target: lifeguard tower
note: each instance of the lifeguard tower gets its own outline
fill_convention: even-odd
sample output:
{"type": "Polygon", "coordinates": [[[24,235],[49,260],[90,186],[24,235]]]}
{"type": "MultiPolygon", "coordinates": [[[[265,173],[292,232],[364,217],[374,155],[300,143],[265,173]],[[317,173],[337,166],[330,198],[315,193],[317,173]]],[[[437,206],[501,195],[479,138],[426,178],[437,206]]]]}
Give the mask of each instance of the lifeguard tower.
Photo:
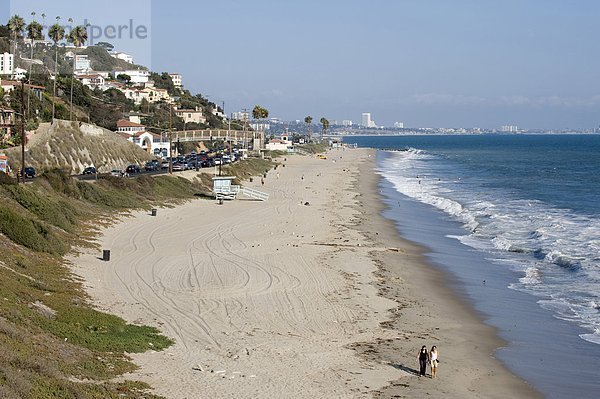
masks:
{"type": "Polygon", "coordinates": [[[213,178],[213,191],[216,199],[221,202],[224,200],[231,200],[236,199],[237,194],[241,193],[246,196],[258,200],[265,201],[269,198],[269,194],[250,188],[232,184],[232,183],[235,178],[234,176],[217,176],[213,178]]]}

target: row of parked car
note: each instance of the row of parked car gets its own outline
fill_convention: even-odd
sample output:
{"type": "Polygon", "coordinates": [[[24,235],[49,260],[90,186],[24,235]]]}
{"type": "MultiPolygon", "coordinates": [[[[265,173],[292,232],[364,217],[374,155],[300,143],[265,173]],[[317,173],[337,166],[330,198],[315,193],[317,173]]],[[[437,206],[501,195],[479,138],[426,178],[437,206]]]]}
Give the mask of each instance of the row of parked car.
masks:
{"type": "MultiPolygon", "coordinates": [[[[143,168],[146,171],[156,171],[169,169],[171,162],[173,171],[180,171],[211,167],[224,164],[229,164],[241,158],[241,154],[237,149],[228,154],[221,152],[208,153],[204,151],[197,154],[193,153],[183,156],[170,158],[160,161],[156,159],[146,162],[143,168]]],[[[113,169],[110,173],[111,176],[122,177],[141,173],[141,167],[134,164],[129,164],[124,170],[120,169],[113,169]]],[[[97,175],[97,170],[95,167],[91,166],[85,168],[82,175],[97,175]]]]}

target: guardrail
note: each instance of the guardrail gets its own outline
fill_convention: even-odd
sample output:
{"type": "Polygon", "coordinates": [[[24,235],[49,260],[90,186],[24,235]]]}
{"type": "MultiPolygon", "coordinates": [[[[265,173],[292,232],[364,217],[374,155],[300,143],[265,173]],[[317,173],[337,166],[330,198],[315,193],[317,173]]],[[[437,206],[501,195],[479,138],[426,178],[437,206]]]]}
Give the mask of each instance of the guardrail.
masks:
{"type": "Polygon", "coordinates": [[[263,201],[264,201],[268,200],[269,196],[269,194],[250,188],[246,187],[241,187],[240,190],[241,193],[249,197],[263,201]]]}
{"type": "Polygon", "coordinates": [[[172,136],[172,140],[182,142],[205,141],[215,140],[238,141],[245,141],[259,139],[262,143],[264,140],[264,132],[260,131],[244,131],[221,129],[211,129],[207,130],[195,130],[173,131],[171,132],[172,136]]]}

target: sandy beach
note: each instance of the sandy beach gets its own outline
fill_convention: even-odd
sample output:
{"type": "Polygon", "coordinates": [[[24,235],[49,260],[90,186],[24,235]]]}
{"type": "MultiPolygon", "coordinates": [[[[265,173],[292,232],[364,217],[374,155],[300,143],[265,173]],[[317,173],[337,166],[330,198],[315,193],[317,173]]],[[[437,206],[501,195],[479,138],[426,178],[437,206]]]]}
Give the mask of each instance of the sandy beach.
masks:
{"type": "Polygon", "coordinates": [[[473,310],[446,286],[448,277],[428,265],[422,257],[423,249],[401,239],[392,223],[380,216],[382,206],[378,196],[378,177],[374,172],[373,151],[360,149],[344,150],[338,149],[328,152],[326,161],[310,156],[291,156],[276,170],[270,171],[262,186],[258,178],[247,185],[270,194],[269,200],[264,202],[241,198],[221,204],[210,200],[198,200],[172,208],[160,208],[156,217],[140,211],[104,230],[97,242],[102,248],[111,250],[111,262],[100,261],[98,252],[86,250],[72,260],[74,273],[82,277],[87,291],[99,309],[124,317],[128,322],[155,326],[177,343],[163,351],[131,355],[140,370],[124,377],[149,382],[155,393],[170,398],[360,398],[423,397],[442,393],[445,398],[534,398],[540,396],[527,383],[511,374],[492,356],[495,349],[503,345],[492,328],[485,325],[473,310]],[[437,345],[440,351],[440,366],[437,379],[418,377],[416,354],[421,345],[437,345]]]}

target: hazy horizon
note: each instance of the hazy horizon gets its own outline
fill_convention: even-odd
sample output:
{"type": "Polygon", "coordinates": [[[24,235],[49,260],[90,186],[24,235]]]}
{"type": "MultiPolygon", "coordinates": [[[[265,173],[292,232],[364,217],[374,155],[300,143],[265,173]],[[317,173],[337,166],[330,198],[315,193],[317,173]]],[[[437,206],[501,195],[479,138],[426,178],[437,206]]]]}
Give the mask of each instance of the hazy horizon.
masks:
{"type": "Polygon", "coordinates": [[[111,24],[116,26],[127,23],[148,28],[145,38],[97,39],[115,44],[117,50],[131,53],[136,61],[156,70],[182,73],[185,87],[194,93],[200,92],[219,105],[224,101],[227,114],[259,104],[269,109],[270,115],[286,120],[302,119],[307,115],[341,121],[347,119],[360,124],[361,112],[370,112],[377,125],[391,126],[398,120],[411,127],[469,127],[498,128],[503,125],[516,125],[523,128],[593,128],[600,124],[597,113],[600,102],[599,44],[594,35],[600,3],[589,0],[578,1],[575,5],[559,0],[506,0],[499,2],[480,0],[400,0],[396,1],[330,0],[325,2],[280,0],[224,0],[219,2],[174,0],[169,2],[136,0],[103,2],[58,0],[50,4],[31,0],[10,1],[0,12],[5,22],[15,12],[29,20],[31,11],[47,14],[46,24],[52,24],[57,14],[63,23],[71,16],[79,24],[86,20],[99,29],[111,24]]]}

